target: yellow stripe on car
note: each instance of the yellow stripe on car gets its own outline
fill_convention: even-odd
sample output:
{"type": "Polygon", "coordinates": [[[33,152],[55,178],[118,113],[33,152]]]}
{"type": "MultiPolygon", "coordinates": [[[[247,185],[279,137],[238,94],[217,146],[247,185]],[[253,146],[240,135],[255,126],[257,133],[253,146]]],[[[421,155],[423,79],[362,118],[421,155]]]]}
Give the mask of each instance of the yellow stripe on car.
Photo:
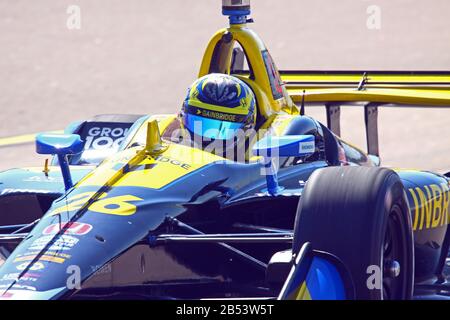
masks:
{"type": "MultiPolygon", "coordinates": [[[[181,145],[174,144],[170,144],[164,154],[160,155],[149,156],[141,159],[131,166],[128,172],[124,172],[122,176],[114,182],[113,186],[124,187],[142,187],[154,189],[159,189],[184,176],[204,166],[214,162],[224,160],[223,158],[200,150],[181,145]]],[[[106,184],[117,171],[117,165],[123,165],[128,162],[131,156],[136,154],[137,150],[136,147],[125,151],[125,157],[122,153],[118,158],[114,157],[104,163],[95,170],[89,174],[77,184],[77,187],[86,186],[102,186],[106,184]]]]}
{"type": "MultiPolygon", "coordinates": [[[[35,140],[36,134],[24,134],[26,135],[21,135],[3,138],[0,138],[0,147],[2,147],[16,145],[34,142],[35,140]]],[[[49,133],[64,133],[62,132],[64,131],[61,130],[57,131],[53,131],[49,133]]]]}

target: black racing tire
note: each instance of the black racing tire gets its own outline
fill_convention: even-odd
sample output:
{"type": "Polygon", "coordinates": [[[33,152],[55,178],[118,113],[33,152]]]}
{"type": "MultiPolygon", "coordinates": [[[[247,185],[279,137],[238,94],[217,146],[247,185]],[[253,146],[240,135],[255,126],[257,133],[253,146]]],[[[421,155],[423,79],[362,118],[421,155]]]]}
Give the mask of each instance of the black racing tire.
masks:
{"type": "Polygon", "coordinates": [[[376,167],[330,167],[315,171],[306,184],[298,205],[294,233],[293,253],[298,252],[304,243],[310,242],[314,250],[325,251],[337,256],[347,267],[351,275],[355,289],[355,298],[363,300],[399,300],[412,298],[414,275],[414,257],[413,236],[410,211],[404,187],[398,175],[392,170],[376,167]],[[373,266],[377,266],[382,279],[374,289],[373,266]],[[392,262],[397,260],[398,264],[392,262]]]}

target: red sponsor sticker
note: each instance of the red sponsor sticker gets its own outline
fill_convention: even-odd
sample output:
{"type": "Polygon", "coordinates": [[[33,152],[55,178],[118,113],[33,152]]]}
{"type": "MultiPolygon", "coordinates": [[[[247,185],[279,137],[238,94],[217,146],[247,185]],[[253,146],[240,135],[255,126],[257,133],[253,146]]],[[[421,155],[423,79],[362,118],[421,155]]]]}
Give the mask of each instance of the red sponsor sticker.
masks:
{"type": "Polygon", "coordinates": [[[92,225],[84,223],[74,222],[66,222],[68,223],[57,224],[53,224],[48,226],[43,230],[43,234],[46,235],[52,235],[58,233],[62,228],[66,229],[65,233],[63,234],[70,235],[84,235],[88,233],[93,229],[92,225]]]}

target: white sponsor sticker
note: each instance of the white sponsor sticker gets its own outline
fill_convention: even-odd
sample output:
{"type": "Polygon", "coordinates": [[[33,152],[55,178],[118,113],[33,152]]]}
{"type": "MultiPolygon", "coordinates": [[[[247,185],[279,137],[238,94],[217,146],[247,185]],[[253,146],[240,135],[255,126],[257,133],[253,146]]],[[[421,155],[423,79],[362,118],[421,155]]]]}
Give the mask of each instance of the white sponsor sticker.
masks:
{"type": "Polygon", "coordinates": [[[128,132],[130,128],[124,128],[118,127],[114,128],[106,127],[94,127],[89,129],[88,135],[85,139],[85,150],[104,150],[111,149],[118,150],[121,144],[128,132]]]}
{"type": "Polygon", "coordinates": [[[314,141],[310,141],[312,142],[304,142],[300,143],[300,153],[313,153],[315,150],[315,145],[314,141]]]}
{"type": "MultiPolygon", "coordinates": [[[[20,279],[20,280],[24,281],[33,282],[37,281],[40,275],[39,274],[29,273],[25,273],[20,279]]],[[[5,274],[0,280],[1,281],[17,281],[19,280],[20,273],[11,273],[9,274],[5,274]]]]}
{"type": "MultiPolygon", "coordinates": [[[[55,241],[49,248],[49,250],[57,251],[62,250],[68,250],[72,249],[78,242],[80,240],[76,238],[71,236],[65,235],[63,235],[58,238],[55,241]]],[[[50,235],[48,236],[43,236],[35,240],[29,248],[29,250],[40,250],[44,249],[47,245],[53,238],[54,236],[50,235]]]]}

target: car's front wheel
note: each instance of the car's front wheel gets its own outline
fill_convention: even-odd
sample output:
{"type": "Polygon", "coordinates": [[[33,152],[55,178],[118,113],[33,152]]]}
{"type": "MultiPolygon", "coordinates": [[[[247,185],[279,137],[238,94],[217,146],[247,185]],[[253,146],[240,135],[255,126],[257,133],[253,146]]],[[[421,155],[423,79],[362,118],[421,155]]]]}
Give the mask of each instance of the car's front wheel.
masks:
{"type": "Polygon", "coordinates": [[[298,206],[296,219],[293,252],[297,252],[305,242],[310,242],[315,250],[325,251],[335,255],[346,265],[350,272],[355,290],[355,299],[394,299],[408,299],[412,297],[414,270],[413,238],[410,212],[403,185],[399,177],[394,171],[384,168],[360,167],[334,167],[317,170],[313,173],[306,185],[298,206]]]}

